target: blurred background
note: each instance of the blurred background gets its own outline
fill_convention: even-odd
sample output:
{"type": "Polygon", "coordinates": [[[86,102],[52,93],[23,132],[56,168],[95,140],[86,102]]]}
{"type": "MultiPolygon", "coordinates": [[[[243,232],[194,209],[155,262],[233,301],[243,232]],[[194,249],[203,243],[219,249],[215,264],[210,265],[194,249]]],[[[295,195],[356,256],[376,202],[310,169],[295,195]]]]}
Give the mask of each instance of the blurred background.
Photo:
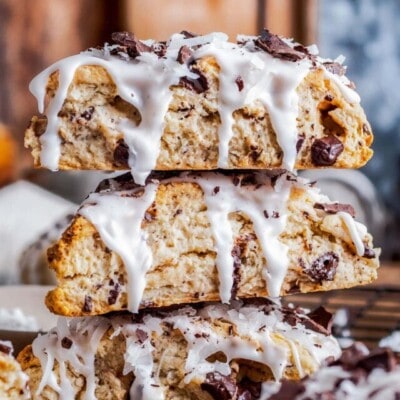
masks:
{"type": "Polygon", "coordinates": [[[131,30],[140,38],[166,39],[173,33],[184,29],[198,33],[213,31],[226,31],[233,41],[239,33],[255,35],[264,27],[308,45],[316,42],[323,57],[334,58],[341,54],[345,55],[349,78],[355,82],[375,135],[375,156],[362,171],[310,171],[305,174],[313,179],[317,178],[324,192],[336,200],[353,203],[358,210],[359,219],[365,222],[375,237],[375,243],[383,248],[383,259],[397,261],[400,257],[400,124],[400,89],[398,81],[400,74],[400,2],[396,0],[335,0],[195,0],[112,0],[0,0],[0,45],[2,52],[0,59],[0,270],[10,263],[10,256],[21,262],[20,253],[30,245],[40,251],[68,219],[65,215],[74,211],[77,205],[97,184],[103,174],[88,172],[52,172],[33,170],[31,157],[23,147],[24,131],[31,117],[37,113],[37,104],[28,89],[29,82],[36,74],[55,61],[109,40],[112,31],[131,30]],[[50,198],[32,186],[26,185],[26,181],[35,183],[58,195],[50,198]],[[48,226],[42,223],[51,213],[52,225],[48,226]],[[24,239],[16,246],[15,232],[24,239]],[[42,244],[35,242],[34,237],[41,237],[42,244]]]}

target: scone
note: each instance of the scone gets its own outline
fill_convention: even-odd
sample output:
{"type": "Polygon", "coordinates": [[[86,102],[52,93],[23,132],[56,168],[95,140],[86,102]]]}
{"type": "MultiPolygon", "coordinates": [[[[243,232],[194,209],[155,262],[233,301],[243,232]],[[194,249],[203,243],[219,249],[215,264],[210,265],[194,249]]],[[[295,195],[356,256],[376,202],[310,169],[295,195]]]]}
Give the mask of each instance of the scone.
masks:
{"type": "Polygon", "coordinates": [[[322,167],[355,168],[363,166],[372,156],[371,144],[373,137],[353,85],[346,77],[340,58],[336,61],[319,58],[315,45],[307,48],[264,30],[260,36],[238,36],[237,43],[228,43],[226,34],[218,33],[198,36],[185,32],[173,35],[167,42],[140,41],[132,34],[122,32],[114,34],[112,44],[61,60],[38,75],[29,86],[38,100],[40,112],[45,114],[33,118],[26,132],[25,145],[31,149],[35,166],[59,169],[131,170],[136,182],[143,184],[151,170],[267,169],[284,168],[289,170],[322,167]]]}
{"type": "Polygon", "coordinates": [[[11,342],[0,340],[0,399],[9,400],[16,400],[31,399],[28,384],[28,376],[22,371],[21,367],[12,355],[13,349],[11,342]]]}
{"type": "Polygon", "coordinates": [[[103,317],[91,317],[71,319],[60,318],[58,326],[46,334],[39,337],[19,354],[18,360],[29,377],[30,387],[34,400],[45,399],[58,399],[61,392],[66,398],[109,400],[113,399],[176,400],[248,399],[252,392],[260,389],[262,382],[284,379],[298,379],[315,371],[328,359],[337,359],[342,351],[336,341],[330,334],[331,315],[321,308],[307,315],[301,310],[282,308],[266,300],[235,305],[231,307],[215,304],[195,308],[187,306],[178,310],[143,312],[138,315],[126,314],[103,317]]]}
{"type": "Polygon", "coordinates": [[[377,275],[379,249],[373,249],[372,240],[365,227],[353,219],[354,211],[350,205],[333,203],[309,182],[283,171],[271,173],[266,171],[233,173],[209,171],[201,173],[153,173],[145,186],[136,185],[129,174],[101,182],[97,191],[88,197],[61,238],[48,252],[49,264],[56,272],[58,285],[46,298],[46,304],[53,313],[69,316],[95,315],[125,309],[135,312],[140,308],[206,301],[221,301],[226,303],[235,298],[263,297],[350,287],[371,282],[377,275]]]}
{"type": "Polygon", "coordinates": [[[283,382],[278,392],[271,396],[267,395],[267,384],[264,390],[265,396],[261,396],[259,400],[281,400],[285,399],[298,400],[318,399],[341,400],[397,400],[400,396],[400,360],[388,349],[376,349],[371,352],[359,342],[344,350],[340,359],[333,361],[327,366],[322,368],[309,377],[299,382],[287,381],[283,382]]]}

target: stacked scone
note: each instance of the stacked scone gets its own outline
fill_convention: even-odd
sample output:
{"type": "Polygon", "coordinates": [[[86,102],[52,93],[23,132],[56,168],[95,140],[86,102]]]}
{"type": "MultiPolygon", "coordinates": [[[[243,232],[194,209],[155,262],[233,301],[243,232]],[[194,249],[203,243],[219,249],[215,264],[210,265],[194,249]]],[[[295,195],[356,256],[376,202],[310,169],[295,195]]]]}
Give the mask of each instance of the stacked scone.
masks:
{"type": "Polygon", "coordinates": [[[36,166],[58,169],[132,170],[129,174],[105,180],[84,202],[60,240],[48,252],[50,266],[57,272],[58,284],[45,299],[50,311],[74,319],[61,318],[57,327],[39,338],[18,357],[29,378],[33,398],[132,399],[248,399],[269,398],[269,382],[284,379],[297,380],[318,370],[321,365],[340,356],[340,348],[330,332],[331,316],[322,307],[312,312],[278,306],[279,295],[343,288],[371,282],[376,276],[379,256],[365,227],[355,220],[352,206],[333,202],[318,191],[314,184],[294,175],[294,169],[325,167],[357,168],[365,164],[371,156],[372,133],[351,82],[345,77],[341,61],[322,60],[314,47],[306,47],[264,31],[259,37],[239,36],[237,43],[230,43],[221,32],[199,37],[186,31],[172,36],[167,42],[139,41],[131,33],[114,33],[112,44],[62,60],[41,73],[30,85],[45,115],[33,118],[26,134],[26,145],[31,148],[36,166]]]}

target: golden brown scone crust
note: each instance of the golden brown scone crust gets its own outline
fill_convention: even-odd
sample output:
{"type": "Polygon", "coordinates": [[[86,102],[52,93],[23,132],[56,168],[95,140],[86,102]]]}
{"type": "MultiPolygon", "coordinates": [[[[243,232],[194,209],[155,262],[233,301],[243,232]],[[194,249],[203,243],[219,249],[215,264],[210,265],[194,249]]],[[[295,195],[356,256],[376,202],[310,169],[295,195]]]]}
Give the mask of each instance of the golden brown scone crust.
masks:
{"type": "MultiPolygon", "coordinates": [[[[116,85],[102,66],[82,66],[77,69],[66,99],[59,114],[60,124],[59,135],[62,141],[59,168],[67,170],[73,169],[124,170],[128,169],[126,160],[117,149],[123,136],[118,128],[119,120],[128,118],[138,125],[141,117],[137,110],[118,96],[116,85]]],[[[370,149],[373,139],[370,126],[360,105],[349,103],[335,83],[325,75],[321,68],[310,71],[298,87],[299,107],[297,122],[299,140],[303,141],[297,157],[295,168],[299,169],[316,168],[311,159],[311,147],[315,140],[332,134],[343,143],[344,149],[332,166],[336,168],[357,168],[365,165],[374,152],[370,149]]],[[[161,141],[161,146],[155,170],[208,170],[217,168],[218,156],[218,133],[220,118],[218,113],[219,67],[214,58],[206,57],[196,61],[196,66],[206,77],[210,88],[201,94],[181,86],[172,86],[173,98],[164,119],[165,126],[161,141]]],[[[259,101],[255,101],[234,112],[233,136],[229,146],[229,169],[265,169],[282,167],[282,153],[266,109],[259,101]]],[[[25,146],[31,150],[35,167],[40,167],[41,136],[47,124],[45,116],[34,116],[25,134],[25,146]]],[[[48,97],[52,99],[58,86],[58,72],[50,76],[47,88],[48,97]]]]}
{"type": "MultiPolygon", "coordinates": [[[[205,301],[219,301],[219,283],[213,237],[202,190],[196,183],[182,182],[160,183],[155,201],[147,211],[148,218],[142,221],[142,228],[148,236],[147,242],[153,254],[153,264],[146,276],[147,283],[140,307],[158,306],[205,301]]],[[[281,291],[281,295],[297,292],[323,291],[370,283],[377,275],[379,249],[374,258],[358,257],[346,226],[339,216],[314,208],[315,199],[305,187],[293,187],[288,204],[288,216],[286,226],[279,239],[289,248],[289,266],[281,291]],[[331,280],[320,279],[308,271],[315,260],[329,252],[335,253],[339,260],[336,272],[331,280]]],[[[106,247],[94,226],[82,216],[77,215],[62,237],[48,252],[50,266],[56,271],[58,286],[47,295],[46,304],[53,313],[69,316],[96,315],[127,308],[127,277],[122,260],[118,255],[106,247]],[[82,311],[87,297],[91,298],[91,310],[82,311]],[[110,304],[109,297],[117,289],[118,294],[114,304],[110,304]]],[[[240,255],[235,275],[236,297],[241,298],[267,296],[266,285],[262,273],[265,262],[259,242],[253,230],[252,222],[243,213],[232,213],[229,217],[233,231],[236,254],[240,255]]],[[[366,247],[372,249],[372,237],[368,233],[363,239],[366,247]]]]}
{"type": "MultiPolygon", "coordinates": [[[[188,354],[188,346],[185,338],[179,329],[174,329],[171,323],[161,322],[161,332],[152,331],[151,340],[153,348],[153,370],[164,390],[166,400],[212,400],[214,398],[200,388],[205,378],[195,374],[189,383],[185,383],[184,379],[186,375],[185,366],[188,354]]],[[[95,361],[96,389],[95,393],[97,398],[103,400],[118,400],[127,399],[130,388],[134,380],[134,374],[123,375],[124,357],[126,350],[126,344],[124,332],[115,334],[114,328],[110,327],[103,336],[97,349],[95,361]]],[[[298,380],[301,376],[310,374],[319,368],[319,363],[300,340],[291,340],[282,333],[273,330],[269,335],[273,343],[286,350],[288,363],[283,372],[283,379],[298,380]],[[295,351],[298,355],[302,373],[297,369],[295,360],[295,351]]],[[[42,377],[42,371],[39,359],[35,357],[32,351],[32,346],[28,346],[19,354],[18,359],[24,371],[29,377],[29,384],[34,400],[55,400],[59,398],[56,392],[46,385],[41,395],[35,395],[42,377]]],[[[235,382],[241,380],[246,377],[254,382],[274,381],[271,369],[265,364],[258,363],[243,359],[234,359],[229,363],[232,370],[231,379],[235,382]]],[[[238,332],[235,324],[230,321],[221,319],[215,319],[210,321],[213,332],[222,339],[236,337],[238,341],[243,340],[259,343],[256,338],[252,336],[244,338],[238,332]]],[[[83,399],[85,391],[85,378],[81,375],[77,375],[69,364],[67,374],[77,394],[76,399],[83,399]]],[[[223,352],[218,352],[208,358],[210,360],[224,360],[223,352]]],[[[53,371],[59,376],[59,365],[56,361],[53,371]]],[[[315,347],[325,347],[318,341],[322,338],[315,339],[315,347]]],[[[126,323],[132,323],[132,317],[128,315],[121,318],[126,318],[126,323]]],[[[197,323],[200,329],[203,323],[201,319],[197,323]]],[[[137,331],[132,324],[131,332],[137,331]]],[[[73,335],[70,340],[75,341],[73,335]]],[[[327,350],[315,350],[318,352],[327,350]]]]}

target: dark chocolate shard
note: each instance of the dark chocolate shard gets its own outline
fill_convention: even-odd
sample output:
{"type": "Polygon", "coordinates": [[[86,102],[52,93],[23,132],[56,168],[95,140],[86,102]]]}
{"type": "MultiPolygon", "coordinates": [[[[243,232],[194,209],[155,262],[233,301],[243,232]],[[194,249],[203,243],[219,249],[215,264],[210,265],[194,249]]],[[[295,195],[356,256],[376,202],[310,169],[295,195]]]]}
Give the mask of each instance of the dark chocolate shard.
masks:
{"type": "Polygon", "coordinates": [[[187,78],[189,77],[181,77],[179,83],[179,85],[196,92],[196,93],[200,94],[208,90],[209,88],[208,82],[206,76],[200,70],[196,68],[192,68],[193,72],[199,75],[199,78],[195,79],[187,78]]]}
{"type": "Polygon", "coordinates": [[[305,268],[304,271],[312,282],[321,283],[324,281],[330,281],[334,280],[334,279],[339,261],[339,257],[336,253],[332,252],[327,252],[315,260],[310,266],[305,268]]]}
{"type": "Polygon", "coordinates": [[[152,48],[139,40],[136,37],[133,33],[128,32],[124,31],[125,32],[113,32],[111,38],[114,43],[126,47],[127,52],[130,57],[135,58],[144,52],[151,52],[152,48]]]}
{"type": "Polygon", "coordinates": [[[331,332],[333,321],[333,317],[331,313],[327,311],[324,307],[321,306],[319,307],[308,314],[308,317],[322,327],[323,327],[327,335],[331,334],[331,332]]]}
{"type": "Polygon", "coordinates": [[[193,52],[189,47],[184,45],[179,50],[177,58],[177,61],[181,64],[187,63],[191,56],[192,56],[193,52]]]}
{"type": "Polygon", "coordinates": [[[389,372],[394,370],[396,364],[396,360],[393,352],[389,349],[379,348],[374,350],[368,355],[362,358],[356,363],[355,367],[361,368],[369,373],[374,369],[379,368],[383,369],[389,372]]]}
{"type": "Polygon", "coordinates": [[[0,352],[6,354],[6,355],[10,355],[11,354],[13,349],[12,348],[12,347],[3,342],[1,343],[0,344],[0,352]]]}
{"type": "Polygon", "coordinates": [[[338,212],[345,212],[349,214],[354,218],[355,216],[355,211],[353,207],[349,204],[337,203],[314,203],[314,208],[323,210],[324,211],[329,214],[335,214],[338,212]]]}
{"type": "Polygon", "coordinates": [[[341,141],[334,136],[330,135],[314,141],[311,147],[311,158],[314,165],[319,166],[329,166],[333,165],[336,161],[338,157],[343,151],[344,147],[341,141]]]}
{"type": "Polygon", "coordinates": [[[206,392],[215,400],[230,400],[235,399],[238,388],[235,381],[231,377],[223,375],[217,372],[211,372],[206,374],[206,379],[201,385],[201,389],[206,392]]]}
{"type": "Polygon", "coordinates": [[[260,36],[255,40],[256,46],[267,52],[273,56],[273,57],[289,61],[297,61],[302,59],[306,57],[306,54],[303,52],[295,49],[290,46],[285,42],[277,35],[271,34],[267,29],[263,29],[260,36]]]}
{"type": "Polygon", "coordinates": [[[183,30],[179,33],[181,34],[187,39],[199,36],[198,34],[185,30],[183,30]]]}
{"type": "Polygon", "coordinates": [[[345,74],[346,70],[346,68],[342,65],[336,62],[324,62],[323,65],[328,71],[332,73],[340,76],[345,74]]]}
{"type": "Polygon", "coordinates": [[[71,348],[73,343],[71,339],[67,337],[64,337],[61,341],[61,346],[66,349],[70,349],[71,348]]]}
{"type": "Polygon", "coordinates": [[[124,140],[125,139],[120,139],[117,141],[117,145],[114,150],[113,157],[114,161],[114,165],[119,167],[122,166],[126,166],[129,158],[129,149],[127,145],[124,140]]]}

